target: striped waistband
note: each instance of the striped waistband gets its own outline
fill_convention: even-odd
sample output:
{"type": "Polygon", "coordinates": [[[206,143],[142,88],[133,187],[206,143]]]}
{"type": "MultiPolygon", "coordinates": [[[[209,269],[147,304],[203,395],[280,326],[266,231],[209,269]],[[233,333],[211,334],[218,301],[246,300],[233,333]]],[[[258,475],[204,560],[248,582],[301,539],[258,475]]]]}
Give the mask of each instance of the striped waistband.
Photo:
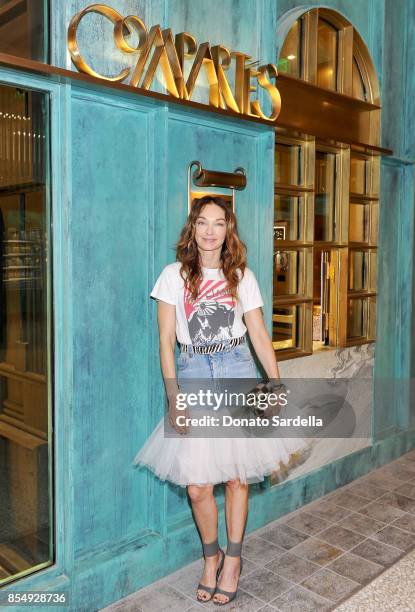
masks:
{"type": "Polygon", "coordinates": [[[179,343],[180,349],[183,352],[193,352],[201,354],[210,354],[222,351],[228,349],[246,342],[246,335],[240,337],[231,339],[225,342],[208,344],[206,345],[190,345],[179,343]]]}

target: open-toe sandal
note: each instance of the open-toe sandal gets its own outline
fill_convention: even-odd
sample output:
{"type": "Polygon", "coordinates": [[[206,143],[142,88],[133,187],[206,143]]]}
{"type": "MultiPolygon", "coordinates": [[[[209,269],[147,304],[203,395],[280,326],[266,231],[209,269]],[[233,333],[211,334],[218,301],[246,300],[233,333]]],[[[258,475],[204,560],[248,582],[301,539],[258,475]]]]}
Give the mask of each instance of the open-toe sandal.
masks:
{"type": "Polygon", "coordinates": [[[239,580],[243,567],[243,560],[241,556],[242,541],[240,542],[233,542],[228,539],[228,544],[226,552],[228,556],[240,557],[240,567],[237,585],[235,591],[229,592],[217,587],[214,594],[221,594],[229,598],[228,600],[223,602],[218,600],[213,600],[213,603],[217,605],[225,605],[231,602],[236,596],[238,588],[239,580]]]}
{"type": "MultiPolygon", "coordinates": [[[[216,583],[223,567],[225,556],[224,551],[219,547],[218,543],[218,539],[216,538],[215,542],[207,543],[202,542],[203,546],[204,557],[216,556],[219,550],[221,554],[221,560],[217,569],[216,574],[216,583]]],[[[216,590],[217,585],[210,587],[199,583],[197,589],[198,590],[203,590],[211,596],[207,599],[201,598],[197,593],[196,597],[197,601],[201,603],[207,602],[211,600],[216,590]]]]}

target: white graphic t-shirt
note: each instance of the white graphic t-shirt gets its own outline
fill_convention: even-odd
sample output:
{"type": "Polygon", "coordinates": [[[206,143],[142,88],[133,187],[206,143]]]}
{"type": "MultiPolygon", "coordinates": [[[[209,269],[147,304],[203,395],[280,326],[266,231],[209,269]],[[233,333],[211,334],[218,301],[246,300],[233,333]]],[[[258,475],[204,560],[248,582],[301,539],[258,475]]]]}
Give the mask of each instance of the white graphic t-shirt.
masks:
{"type": "Polygon", "coordinates": [[[185,289],[184,282],[180,275],[181,262],[174,262],[165,267],[158,278],[150,296],[176,306],[176,335],[179,342],[186,344],[203,344],[207,342],[219,342],[223,340],[241,336],[246,332],[246,328],[241,317],[245,312],[264,305],[258,284],[254,274],[249,268],[245,268],[244,275],[238,285],[239,302],[231,296],[227,287],[227,281],[221,269],[213,269],[202,267],[203,279],[201,283],[197,300],[193,302],[190,293],[185,289]]]}

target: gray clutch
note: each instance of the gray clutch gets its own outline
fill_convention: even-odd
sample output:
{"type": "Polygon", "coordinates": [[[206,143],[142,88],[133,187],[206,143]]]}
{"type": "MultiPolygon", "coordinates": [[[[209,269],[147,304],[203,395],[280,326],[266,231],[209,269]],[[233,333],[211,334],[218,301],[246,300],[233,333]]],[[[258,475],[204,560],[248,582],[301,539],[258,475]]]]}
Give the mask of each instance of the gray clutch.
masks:
{"type": "Polygon", "coordinates": [[[277,382],[272,380],[267,381],[263,380],[254,387],[251,391],[246,394],[251,398],[253,395],[253,400],[249,402],[248,408],[254,418],[259,417],[260,419],[269,420],[273,417],[279,415],[282,409],[287,403],[287,388],[281,381],[277,382]]]}

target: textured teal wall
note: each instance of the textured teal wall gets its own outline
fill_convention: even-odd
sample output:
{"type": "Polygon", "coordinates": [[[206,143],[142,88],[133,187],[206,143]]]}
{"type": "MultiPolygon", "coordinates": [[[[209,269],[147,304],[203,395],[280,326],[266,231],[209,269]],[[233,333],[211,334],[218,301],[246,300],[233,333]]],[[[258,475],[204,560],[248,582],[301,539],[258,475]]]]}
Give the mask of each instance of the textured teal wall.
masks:
{"type": "MultiPolygon", "coordinates": [[[[53,112],[52,133],[54,236],[55,312],[56,514],[57,520],[56,565],[9,586],[13,590],[68,587],[72,595],[71,611],[98,609],[200,556],[200,544],[184,492],[130,466],[134,455],[164,412],[164,394],[160,379],[155,303],[147,297],[162,267],[174,259],[173,246],[187,213],[186,173],[188,162],[197,158],[207,167],[232,170],[240,164],[248,170],[248,188],[235,197],[242,237],[248,243],[249,263],[256,273],[264,296],[267,325],[271,325],[273,184],[273,131],[266,127],[143,99],[138,95],[117,93],[98,87],[65,85],[2,70],[2,79],[51,91],[53,112]]],[[[414,76],[409,68],[415,59],[414,36],[410,28],[415,12],[414,0],[343,0],[326,4],[348,16],[366,41],[378,71],[383,101],[382,144],[394,149],[394,157],[383,162],[379,262],[378,332],[375,373],[379,378],[408,377],[413,367],[413,240],[414,76]]],[[[276,60],[278,18],[300,3],[279,0],[157,1],[114,0],[106,2],[124,14],[139,14],[149,27],[156,23],[195,35],[199,42],[221,43],[269,63],[276,60]]],[[[374,413],[375,445],[346,457],[308,475],[272,488],[268,484],[252,487],[248,532],[402,454],[415,444],[413,433],[408,431],[409,400],[402,387],[397,387],[398,399],[382,394],[376,398],[374,413]]],[[[102,41],[112,30],[91,16],[95,30],[79,32],[82,47],[100,70],[113,74],[129,62],[114,49],[107,57],[102,41]]],[[[68,19],[88,2],[52,2],[53,64],[70,67],[65,38],[68,19]]],[[[224,497],[219,487],[217,498],[222,509],[224,497]]],[[[222,513],[220,537],[226,536],[222,513]]]]}
{"type": "MultiPolygon", "coordinates": [[[[85,443],[76,447],[76,460],[79,467],[73,474],[76,497],[75,551],[89,550],[98,544],[127,537],[134,522],[138,531],[148,525],[148,506],[143,504],[139,513],[133,504],[120,504],[114,501],[125,499],[131,492],[131,476],[125,468],[128,452],[133,453],[131,441],[133,429],[136,446],[144,442],[145,427],[137,427],[136,415],[140,414],[140,422],[145,424],[148,413],[148,368],[142,365],[147,363],[149,352],[149,308],[144,294],[148,283],[148,268],[144,264],[150,257],[149,193],[153,177],[148,168],[149,141],[152,115],[148,108],[140,109],[138,101],[121,101],[101,94],[95,95],[73,89],[72,94],[72,227],[81,231],[72,231],[73,249],[73,274],[74,358],[77,365],[74,374],[74,428],[87,436],[85,443]]],[[[144,475],[137,475],[136,487],[143,487],[144,475]]]]}

